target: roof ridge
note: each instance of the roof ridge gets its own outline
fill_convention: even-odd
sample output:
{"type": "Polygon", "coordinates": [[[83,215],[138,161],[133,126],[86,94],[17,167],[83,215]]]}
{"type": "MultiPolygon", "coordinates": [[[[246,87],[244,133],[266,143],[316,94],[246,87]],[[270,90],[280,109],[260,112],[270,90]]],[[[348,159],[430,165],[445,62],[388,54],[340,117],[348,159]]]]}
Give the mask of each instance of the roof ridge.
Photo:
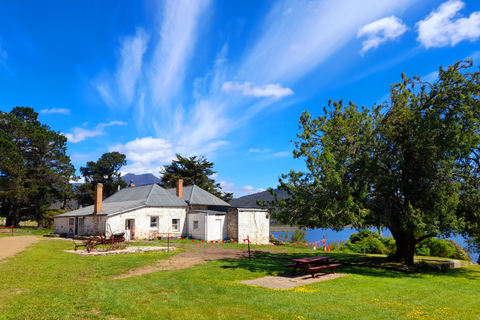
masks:
{"type": "Polygon", "coordinates": [[[195,188],[195,184],[193,184],[192,187],[191,193],[189,199],[188,204],[191,205],[191,201],[194,193],[195,188]]]}
{"type": "Polygon", "coordinates": [[[148,195],[147,196],[146,201],[145,199],[145,204],[146,206],[148,202],[149,202],[151,194],[152,194],[153,190],[154,189],[156,184],[152,184],[152,186],[150,190],[148,195]]]}

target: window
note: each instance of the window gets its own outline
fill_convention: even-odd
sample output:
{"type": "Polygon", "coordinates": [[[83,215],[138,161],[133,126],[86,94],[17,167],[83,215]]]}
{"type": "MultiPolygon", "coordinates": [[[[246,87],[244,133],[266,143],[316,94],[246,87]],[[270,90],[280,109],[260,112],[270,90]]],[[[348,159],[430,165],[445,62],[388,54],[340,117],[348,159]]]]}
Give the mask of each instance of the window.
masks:
{"type": "Polygon", "coordinates": [[[199,228],[199,226],[198,221],[193,221],[193,228],[194,230],[198,230],[199,228]]]}
{"type": "Polygon", "coordinates": [[[180,221],[180,219],[172,219],[172,231],[179,231],[180,221]]]}
{"type": "Polygon", "coordinates": [[[158,229],[158,217],[156,216],[151,216],[150,223],[150,228],[153,229],[158,229]]]}

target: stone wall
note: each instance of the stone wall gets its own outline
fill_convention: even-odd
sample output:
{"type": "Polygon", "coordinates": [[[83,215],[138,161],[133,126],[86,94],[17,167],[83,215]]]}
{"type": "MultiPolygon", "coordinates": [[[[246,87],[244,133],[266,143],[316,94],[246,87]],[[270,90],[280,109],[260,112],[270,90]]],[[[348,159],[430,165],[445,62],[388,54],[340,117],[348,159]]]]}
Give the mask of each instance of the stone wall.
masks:
{"type": "Polygon", "coordinates": [[[186,214],[186,208],[142,208],[140,209],[115,215],[108,218],[107,225],[107,234],[112,233],[125,232],[125,221],[128,219],[134,219],[134,229],[135,239],[146,239],[159,236],[166,237],[169,235],[175,237],[181,237],[187,233],[186,214]],[[172,224],[172,219],[180,219],[178,230],[174,230],[172,224]],[[151,217],[158,217],[156,228],[150,227],[151,217]]]}

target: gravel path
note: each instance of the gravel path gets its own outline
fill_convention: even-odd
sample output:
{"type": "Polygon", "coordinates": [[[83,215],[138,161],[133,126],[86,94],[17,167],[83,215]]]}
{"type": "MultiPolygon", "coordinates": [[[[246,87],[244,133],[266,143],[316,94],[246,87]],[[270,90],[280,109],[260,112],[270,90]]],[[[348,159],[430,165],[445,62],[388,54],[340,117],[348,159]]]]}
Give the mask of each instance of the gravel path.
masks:
{"type": "Polygon", "coordinates": [[[4,259],[8,257],[11,257],[18,253],[22,251],[32,244],[43,239],[35,236],[8,236],[0,238],[0,260],[4,259]]]}

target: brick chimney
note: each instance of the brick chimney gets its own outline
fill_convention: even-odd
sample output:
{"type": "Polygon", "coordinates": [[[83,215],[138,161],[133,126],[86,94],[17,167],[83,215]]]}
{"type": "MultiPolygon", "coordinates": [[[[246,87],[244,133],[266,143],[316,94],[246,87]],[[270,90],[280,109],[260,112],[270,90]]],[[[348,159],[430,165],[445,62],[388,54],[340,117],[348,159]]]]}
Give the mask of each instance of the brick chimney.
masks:
{"type": "Polygon", "coordinates": [[[136,186],[133,181],[134,180],[131,180],[129,186],[130,187],[135,187],[136,186]]]}
{"type": "Polygon", "coordinates": [[[180,198],[182,198],[183,194],[183,179],[179,179],[177,180],[176,189],[176,196],[180,198]]]}
{"type": "Polygon", "coordinates": [[[94,214],[96,214],[101,211],[102,211],[103,191],[103,184],[99,183],[95,186],[94,203],[94,214]]]}

